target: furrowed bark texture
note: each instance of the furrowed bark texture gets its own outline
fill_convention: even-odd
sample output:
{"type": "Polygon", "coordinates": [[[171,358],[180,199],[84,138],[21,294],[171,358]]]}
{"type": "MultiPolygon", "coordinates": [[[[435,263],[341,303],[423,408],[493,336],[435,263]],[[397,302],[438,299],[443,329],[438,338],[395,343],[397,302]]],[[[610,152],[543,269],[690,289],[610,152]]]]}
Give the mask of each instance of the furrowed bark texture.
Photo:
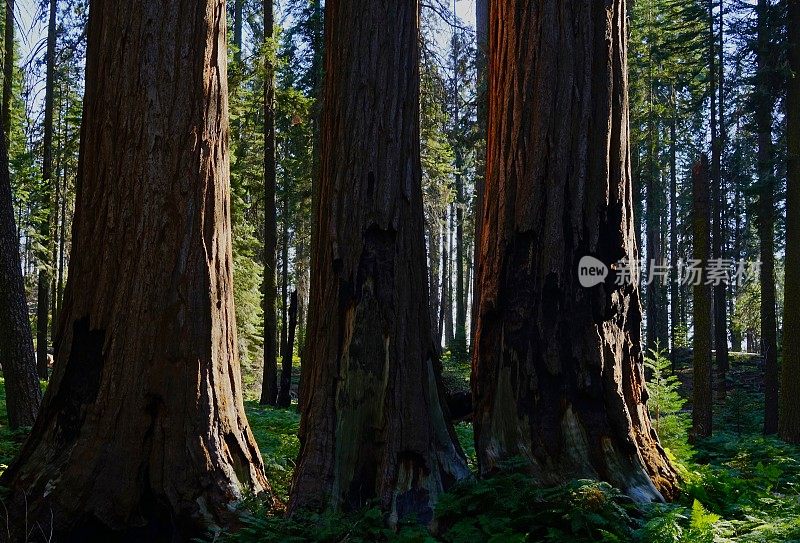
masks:
{"type": "MultiPolygon", "coordinates": [[[[712,430],[712,290],[703,277],[701,281],[693,285],[694,320],[693,347],[693,370],[692,433],[690,437],[694,439],[711,436],[712,430]]],[[[692,196],[693,200],[692,218],[693,230],[693,259],[705,264],[711,256],[711,205],[709,189],[709,167],[707,157],[703,156],[700,162],[695,165],[692,172],[693,188],[692,196]]]]}
{"type": "Polygon", "coordinates": [[[313,311],[310,322],[309,359],[304,365],[300,457],[295,475],[290,511],[306,508],[352,510],[377,499],[393,521],[414,513],[422,523],[430,522],[437,496],[469,472],[443,410],[437,357],[431,329],[427,290],[419,150],[418,3],[375,0],[330,1],[326,2],[325,93],[322,122],[322,155],[316,237],[313,242],[316,268],[312,270],[313,311]]]}
{"type": "Polygon", "coordinates": [[[143,0],[121,9],[117,1],[94,0],[89,15],[86,86],[74,225],[74,246],[57,343],[55,371],[33,431],[19,457],[1,479],[12,491],[9,519],[14,531],[39,525],[45,534],[52,528],[57,540],[104,541],[182,541],[232,517],[229,507],[246,493],[268,491],[258,450],[246,420],[241,395],[233,301],[227,134],[226,30],[224,0],[195,0],[189,3],[143,0]]]}
{"type": "Polygon", "coordinates": [[[502,467],[503,461],[520,456],[528,461],[531,473],[545,485],[580,477],[603,478],[640,501],[670,498],[676,493],[676,476],[651,426],[646,408],[640,332],[641,307],[636,279],[624,287],[614,285],[613,277],[588,290],[579,285],[577,271],[580,258],[590,253],[609,265],[623,258],[637,259],[629,159],[625,2],[539,0],[527,2],[504,0],[490,5],[488,162],[481,246],[480,310],[473,364],[476,439],[480,471],[484,476],[502,467]]]}
{"type": "Polygon", "coordinates": [[[5,139],[0,133],[0,364],[5,382],[7,415],[10,428],[33,426],[42,397],[36,370],[32,337],[20,260],[19,241],[15,222],[7,152],[5,139]]]}
{"type": "Polygon", "coordinates": [[[785,293],[783,333],[783,358],[781,370],[779,427],[781,437],[785,440],[794,443],[800,443],[800,404],[797,400],[800,396],[800,0],[788,0],[789,20],[788,28],[790,48],[790,66],[794,75],[789,77],[789,86],[787,94],[787,139],[788,143],[786,244],[785,293]]]}

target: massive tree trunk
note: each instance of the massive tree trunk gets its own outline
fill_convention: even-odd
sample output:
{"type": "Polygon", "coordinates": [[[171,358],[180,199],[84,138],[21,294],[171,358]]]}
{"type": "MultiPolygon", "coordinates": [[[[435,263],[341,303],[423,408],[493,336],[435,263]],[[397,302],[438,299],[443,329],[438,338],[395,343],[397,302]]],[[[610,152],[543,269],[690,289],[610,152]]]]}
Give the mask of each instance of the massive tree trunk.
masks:
{"type": "Polygon", "coordinates": [[[778,429],[778,385],[779,378],[777,342],[775,267],[774,245],[775,205],[774,155],[773,151],[772,132],[774,98],[770,83],[774,68],[769,61],[771,44],[768,16],[769,18],[770,0],[758,0],[758,9],[756,95],[754,117],[758,137],[757,170],[759,188],[757,222],[761,263],[760,276],[761,298],[761,349],[765,364],[765,374],[764,378],[765,400],[764,433],[773,435],[778,429]]]}
{"type": "MultiPolygon", "coordinates": [[[[712,155],[713,217],[712,251],[712,259],[724,259],[724,244],[723,211],[725,199],[722,183],[722,145],[724,134],[723,76],[724,72],[722,43],[717,47],[714,29],[714,18],[713,7],[716,0],[709,0],[709,23],[710,27],[709,66],[711,77],[711,121],[712,155]],[[719,64],[715,57],[719,53],[719,64]],[[717,101],[720,107],[717,113],[717,101]]],[[[726,377],[729,361],[727,330],[727,286],[725,282],[721,282],[713,287],[713,298],[714,342],[717,376],[716,386],[720,399],[726,396],[726,377]]],[[[720,41],[723,34],[724,10],[720,9],[720,41]]]]}
{"type": "Polygon", "coordinates": [[[791,443],[800,443],[800,404],[797,400],[800,396],[800,0],[788,0],[789,16],[788,30],[789,36],[789,61],[792,74],[788,79],[789,85],[787,96],[787,131],[788,153],[787,178],[786,251],[783,337],[783,359],[781,371],[780,396],[780,436],[791,443]]]}
{"type": "Polygon", "coordinates": [[[589,289],[580,286],[577,270],[580,259],[591,254],[609,266],[625,258],[637,260],[629,158],[627,78],[627,36],[624,0],[609,2],[540,0],[526,3],[504,0],[490,5],[489,103],[488,156],[481,245],[480,312],[473,360],[476,444],[481,474],[498,470],[505,459],[524,456],[533,475],[545,485],[580,477],[598,478],[611,482],[639,501],[658,500],[676,495],[676,474],[652,430],[646,407],[640,331],[641,309],[637,276],[625,285],[616,285],[613,277],[589,289]]]}
{"type": "Polygon", "coordinates": [[[469,473],[442,405],[437,353],[432,337],[426,282],[423,212],[419,151],[418,2],[352,1],[326,3],[325,84],[319,200],[316,219],[318,236],[312,241],[317,266],[312,271],[313,312],[310,327],[309,359],[306,363],[300,435],[301,448],[289,510],[305,508],[357,509],[376,499],[395,521],[413,513],[421,523],[432,520],[433,505],[440,493],[469,473]]]}
{"type": "Polygon", "coordinates": [[[33,425],[41,400],[41,392],[37,378],[31,330],[28,315],[20,258],[17,231],[15,222],[9,172],[8,155],[5,138],[0,133],[0,364],[5,382],[8,422],[11,428],[33,425]]]}
{"type": "MultiPolygon", "coordinates": [[[[264,93],[264,113],[265,117],[264,134],[265,139],[264,158],[264,195],[265,199],[264,252],[264,276],[263,281],[264,303],[264,364],[260,402],[263,405],[276,405],[278,392],[277,351],[277,312],[276,301],[277,295],[276,272],[277,237],[276,192],[275,110],[274,64],[271,54],[267,52],[265,58],[266,75],[264,93]]],[[[263,0],[265,40],[273,39],[274,15],[273,0],[263,0]]]]}
{"type": "MultiPolygon", "coordinates": [[[[712,295],[711,288],[703,278],[693,282],[694,327],[693,336],[693,391],[692,414],[693,420],[691,438],[694,439],[711,436],[712,431],[712,295]]],[[[692,217],[693,229],[693,259],[705,264],[710,256],[710,233],[711,207],[709,191],[708,166],[707,158],[704,154],[699,163],[694,166],[692,175],[693,187],[692,197],[693,201],[692,217]]]]}
{"type": "Polygon", "coordinates": [[[248,426],[242,401],[233,302],[227,122],[226,30],[224,0],[195,0],[189,3],[142,0],[120,10],[117,1],[95,0],[91,5],[87,34],[86,87],[74,227],[74,246],[57,343],[55,371],[31,436],[0,482],[11,490],[8,519],[12,530],[54,531],[56,540],[107,541],[115,540],[182,541],[232,517],[231,505],[248,493],[268,490],[258,449],[248,426]]]}
{"type": "Polygon", "coordinates": [[[36,321],[37,331],[37,343],[36,347],[38,375],[42,379],[48,379],[48,340],[50,283],[51,279],[49,269],[51,264],[49,247],[51,242],[50,223],[52,219],[51,205],[52,189],[53,141],[53,118],[55,74],[56,34],[56,0],[49,0],[49,19],[47,43],[47,53],[45,96],[44,110],[42,180],[45,195],[43,205],[46,210],[46,214],[41,223],[40,234],[42,238],[43,249],[38,254],[39,263],[37,298],[37,317],[36,321]]]}

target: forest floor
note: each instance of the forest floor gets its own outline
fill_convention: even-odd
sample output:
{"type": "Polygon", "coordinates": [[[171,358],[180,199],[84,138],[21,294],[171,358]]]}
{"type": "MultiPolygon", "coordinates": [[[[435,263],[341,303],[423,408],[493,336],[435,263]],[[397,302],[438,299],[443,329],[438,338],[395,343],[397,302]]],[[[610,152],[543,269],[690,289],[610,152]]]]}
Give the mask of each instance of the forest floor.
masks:
{"type": "MultiPolygon", "coordinates": [[[[349,516],[309,514],[290,519],[252,507],[245,517],[245,527],[236,533],[213,536],[208,540],[268,543],[333,542],[368,543],[383,541],[407,542],[488,543],[626,541],[662,543],[727,542],[800,542],[800,449],[761,435],[762,398],[759,384],[760,362],[753,357],[733,357],[727,398],[715,404],[715,436],[690,448],[681,434],[668,437],[683,480],[681,497],[673,504],[636,505],[609,485],[592,481],[578,481],[552,489],[537,489],[522,472],[509,465],[509,471],[490,480],[465,482],[439,501],[436,535],[410,522],[393,531],[385,527],[381,513],[374,507],[349,516]]],[[[267,408],[248,400],[246,410],[276,496],[285,503],[299,446],[297,435],[299,420],[295,405],[290,409],[267,408]]],[[[0,470],[13,458],[25,439],[26,430],[10,431],[5,420],[5,389],[0,378],[0,470]]],[[[467,367],[446,367],[445,382],[449,390],[468,388],[467,367]]],[[[471,423],[461,422],[455,428],[471,465],[475,465],[471,423]]],[[[677,372],[682,381],[681,393],[689,395],[691,388],[687,364],[681,363],[677,372]]]]}

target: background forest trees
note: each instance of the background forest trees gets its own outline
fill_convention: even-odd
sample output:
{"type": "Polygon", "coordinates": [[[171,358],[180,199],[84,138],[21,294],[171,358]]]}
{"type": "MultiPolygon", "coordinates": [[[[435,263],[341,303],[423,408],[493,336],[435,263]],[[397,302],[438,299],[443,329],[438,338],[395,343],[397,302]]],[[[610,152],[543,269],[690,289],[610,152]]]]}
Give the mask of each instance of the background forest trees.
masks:
{"type": "MultiPolygon", "coordinates": [[[[783,318],[782,283],[785,250],[786,120],[785,83],[790,72],[786,52],[786,2],[638,0],[629,4],[631,137],[637,232],[643,259],[670,267],[669,281],[642,279],[646,346],[669,348],[675,361],[696,332],[691,319],[693,304],[691,288],[680,281],[682,266],[691,259],[691,169],[701,152],[708,152],[712,206],[711,258],[765,262],[759,282],[735,282],[715,289],[710,334],[715,348],[715,389],[725,394],[726,351],[765,353],[771,420],[777,417],[777,347],[783,318]],[[764,314],[753,314],[765,294],[764,314]]],[[[298,312],[291,397],[297,398],[298,364],[307,337],[313,173],[318,169],[323,10],[320,1],[288,0],[275,8],[272,27],[265,33],[265,3],[252,0],[228,1],[230,36],[231,175],[237,319],[245,387],[252,396],[262,394],[264,360],[274,392],[265,391],[264,401],[271,404],[278,395],[278,363],[286,349],[291,294],[298,291],[298,312]],[[275,199],[264,183],[264,166],[273,163],[262,151],[271,132],[265,128],[267,80],[274,82],[275,199]],[[275,283],[264,280],[268,268],[274,268],[275,283]]],[[[41,377],[60,308],[71,250],[71,228],[83,81],[86,2],[18,3],[17,33],[5,37],[24,45],[5,57],[12,70],[4,85],[10,129],[9,156],[14,210],[27,296],[38,317],[32,321],[41,377]]],[[[483,147],[479,117],[484,101],[478,83],[480,60],[472,10],[482,7],[436,2],[422,6],[421,51],[421,149],[430,308],[433,333],[454,368],[467,363],[472,346],[478,189],[482,181],[483,147]]]]}

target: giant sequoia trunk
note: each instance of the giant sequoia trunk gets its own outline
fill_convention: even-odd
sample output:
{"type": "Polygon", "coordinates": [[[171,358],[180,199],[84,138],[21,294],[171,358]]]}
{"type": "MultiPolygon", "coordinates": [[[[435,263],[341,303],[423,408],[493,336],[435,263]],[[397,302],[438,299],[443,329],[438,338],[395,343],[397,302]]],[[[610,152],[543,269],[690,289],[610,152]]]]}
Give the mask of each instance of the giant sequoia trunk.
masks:
{"type": "Polygon", "coordinates": [[[11,428],[33,425],[41,399],[41,392],[36,372],[32,336],[21,268],[18,238],[14,215],[7,151],[5,138],[0,133],[0,364],[5,382],[8,421],[11,428]]]}
{"type": "Polygon", "coordinates": [[[789,55],[791,71],[794,75],[789,77],[789,86],[787,94],[787,131],[788,153],[787,186],[785,290],[783,341],[783,359],[781,371],[779,424],[781,437],[789,442],[800,443],[800,404],[797,400],[800,396],[800,0],[789,0],[789,55]]]}
{"type": "Polygon", "coordinates": [[[579,260],[590,253],[609,266],[624,258],[637,259],[632,208],[628,137],[625,2],[538,0],[524,3],[504,0],[490,4],[488,162],[481,245],[480,307],[474,361],[475,430],[480,471],[483,475],[498,469],[507,458],[524,456],[533,475],[545,485],[579,477],[599,478],[611,482],[642,502],[674,496],[677,477],[651,426],[646,407],[640,333],[641,311],[637,281],[619,287],[612,277],[590,289],[580,286],[577,273],[579,260]]]}
{"type": "Polygon", "coordinates": [[[351,0],[326,2],[325,89],[322,124],[322,157],[316,235],[313,244],[316,266],[312,271],[313,312],[310,323],[309,357],[304,366],[300,453],[289,509],[314,508],[353,510],[377,499],[395,520],[414,513],[420,522],[430,521],[436,496],[469,473],[442,406],[436,350],[432,336],[426,282],[422,195],[419,153],[418,3],[413,1],[351,0]]]}
{"type": "Polygon", "coordinates": [[[94,0],[89,14],[85,97],[72,258],[58,336],[55,371],[33,431],[20,454],[1,480],[11,491],[9,522],[12,530],[55,531],[56,540],[107,541],[179,541],[231,516],[230,506],[246,493],[268,490],[257,446],[246,421],[241,395],[233,300],[227,135],[226,30],[224,0],[195,0],[189,3],[142,0],[121,9],[117,1],[94,0]]]}

